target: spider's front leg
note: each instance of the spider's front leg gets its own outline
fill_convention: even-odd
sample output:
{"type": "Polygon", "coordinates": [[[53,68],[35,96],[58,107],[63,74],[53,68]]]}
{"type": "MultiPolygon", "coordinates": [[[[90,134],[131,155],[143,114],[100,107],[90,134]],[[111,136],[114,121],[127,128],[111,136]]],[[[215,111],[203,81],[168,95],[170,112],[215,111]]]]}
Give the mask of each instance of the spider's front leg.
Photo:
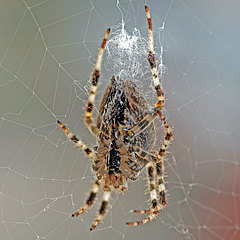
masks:
{"type": "Polygon", "coordinates": [[[62,129],[65,133],[68,138],[75,143],[77,147],[80,147],[83,151],[89,158],[93,159],[93,150],[85,145],[79,137],[78,137],[74,134],[64,125],[58,120],[57,122],[58,124],[62,129]]]}
{"type": "Polygon", "coordinates": [[[92,113],[95,99],[98,83],[98,81],[100,77],[100,72],[103,54],[104,53],[104,49],[108,36],[110,32],[110,28],[108,28],[104,38],[100,49],[98,55],[92,78],[91,86],[89,94],[88,101],[86,108],[85,115],[85,123],[91,133],[96,136],[99,130],[95,125],[93,122],[92,117],[92,113]]]}
{"type": "Polygon", "coordinates": [[[152,26],[151,18],[149,10],[147,6],[145,6],[145,9],[148,22],[148,38],[149,36],[148,50],[149,54],[148,55],[148,59],[150,66],[151,71],[153,79],[154,88],[155,88],[158,100],[156,106],[161,108],[161,111],[164,107],[164,103],[165,101],[164,97],[164,93],[160,84],[157,67],[156,64],[154,53],[154,40],[152,26]]]}
{"type": "Polygon", "coordinates": [[[152,26],[151,18],[149,10],[147,6],[145,6],[145,9],[148,22],[148,33],[149,41],[148,48],[149,53],[148,55],[148,59],[150,66],[153,79],[154,88],[155,88],[158,100],[157,105],[156,103],[157,112],[165,128],[166,135],[165,138],[164,142],[160,150],[159,154],[163,157],[170,143],[173,133],[172,134],[172,129],[169,127],[162,111],[164,107],[165,100],[164,95],[164,93],[160,84],[157,67],[156,64],[154,53],[154,42],[152,26]]]}

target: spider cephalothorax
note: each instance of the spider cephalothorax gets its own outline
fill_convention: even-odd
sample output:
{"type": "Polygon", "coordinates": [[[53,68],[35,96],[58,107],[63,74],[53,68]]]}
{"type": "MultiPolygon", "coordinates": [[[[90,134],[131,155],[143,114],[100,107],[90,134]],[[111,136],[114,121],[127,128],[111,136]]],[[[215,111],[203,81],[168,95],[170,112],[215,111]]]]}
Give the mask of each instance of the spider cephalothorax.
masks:
{"type": "Polygon", "coordinates": [[[148,21],[149,33],[149,50],[148,59],[152,74],[154,86],[158,100],[154,108],[149,110],[146,100],[141,92],[134,83],[128,80],[124,80],[113,76],[110,83],[105,92],[99,108],[96,127],[92,120],[92,114],[94,102],[100,74],[99,75],[105,45],[111,29],[108,29],[99,52],[92,79],[92,82],[85,114],[85,123],[92,134],[96,136],[97,141],[97,145],[92,149],[86,146],[77,136],[72,133],[58,120],[58,123],[69,139],[76,143],[93,161],[92,168],[96,175],[96,179],[89,196],[82,208],[71,216],[77,216],[86,211],[93,203],[100,188],[103,190],[103,200],[97,217],[90,230],[95,229],[106,213],[106,209],[109,202],[111,191],[117,190],[122,192],[127,189],[127,179],[136,180],[144,167],[146,167],[149,181],[150,198],[152,206],[149,210],[136,210],[134,212],[150,214],[141,221],[126,224],[131,225],[138,225],[143,224],[155,218],[159,212],[166,204],[166,194],[164,180],[164,172],[163,159],[172,137],[172,131],[167,122],[163,114],[164,102],[164,94],[161,87],[154,57],[153,35],[150,14],[148,8],[145,8],[148,21]],[[159,151],[154,151],[151,149],[155,146],[156,135],[153,121],[158,115],[161,120],[166,134],[159,151]]]}

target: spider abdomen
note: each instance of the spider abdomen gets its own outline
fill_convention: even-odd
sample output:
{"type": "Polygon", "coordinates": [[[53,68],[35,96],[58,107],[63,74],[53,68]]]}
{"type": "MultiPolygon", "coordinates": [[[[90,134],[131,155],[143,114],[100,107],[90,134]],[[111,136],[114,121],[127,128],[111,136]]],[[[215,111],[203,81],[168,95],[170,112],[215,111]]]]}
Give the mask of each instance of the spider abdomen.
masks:
{"type": "Polygon", "coordinates": [[[130,145],[136,145],[147,151],[151,149],[155,142],[155,132],[154,123],[152,123],[143,131],[132,139],[130,140],[129,144],[124,141],[123,135],[130,129],[141,121],[149,111],[146,100],[141,92],[134,83],[130,81],[126,81],[113,77],[108,87],[105,92],[100,105],[97,121],[97,126],[101,132],[98,136],[98,149],[93,167],[94,171],[96,171],[98,176],[101,177],[107,172],[108,174],[117,173],[123,173],[125,177],[134,180],[138,178],[139,174],[147,162],[147,161],[136,155],[130,145]]]}
{"type": "MultiPolygon", "coordinates": [[[[106,139],[120,138],[118,129],[120,125],[125,131],[126,131],[132,127],[140,122],[150,111],[148,108],[146,99],[141,92],[137,87],[132,81],[118,79],[113,77],[108,87],[105,92],[101,102],[97,119],[97,127],[102,131],[103,135],[101,137],[105,136],[106,139]]],[[[155,132],[154,123],[151,123],[149,127],[141,133],[133,140],[135,144],[146,150],[148,150],[152,148],[155,142],[155,132]]],[[[99,142],[101,146],[102,139],[100,137],[99,142]]],[[[117,145],[119,145],[119,141],[117,141],[117,145]]]]}

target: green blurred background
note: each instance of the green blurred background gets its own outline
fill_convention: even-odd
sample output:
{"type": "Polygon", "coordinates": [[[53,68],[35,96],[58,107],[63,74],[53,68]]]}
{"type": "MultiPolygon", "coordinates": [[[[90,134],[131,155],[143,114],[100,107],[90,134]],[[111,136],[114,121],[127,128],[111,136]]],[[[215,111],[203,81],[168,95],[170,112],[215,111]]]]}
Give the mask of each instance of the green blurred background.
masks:
{"type": "MultiPolygon", "coordinates": [[[[240,134],[240,84],[239,77],[240,49],[239,20],[240,2],[236,0],[203,0],[199,1],[183,0],[138,1],[130,0],[68,0],[0,0],[0,152],[0,238],[5,240],[28,239],[116,239],[196,239],[213,240],[222,239],[235,240],[240,239],[240,180],[239,138],[240,134]],[[147,23],[144,10],[145,3],[149,7],[152,17],[157,55],[160,60],[160,46],[164,46],[163,60],[166,67],[162,82],[167,96],[166,111],[169,123],[174,127],[174,139],[166,162],[168,197],[168,205],[155,221],[139,227],[129,227],[124,224],[128,221],[139,220],[144,216],[131,213],[132,209],[146,208],[148,197],[145,193],[147,183],[144,172],[138,182],[129,182],[129,190],[123,195],[113,194],[110,210],[102,223],[96,231],[90,233],[89,229],[99,207],[101,196],[88,213],[73,220],[70,216],[84,201],[93,181],[90,161],[68,141],[56,124],[56,118],[61,120],[92,147],[96,141],[83,125],[83,117],[90,77],[101,41],[108,27],[114,29],[123,21],[129,34],[135,28],[139,29],[143,37],[147,38],[147,23]]],[[[147,59],[143,68],[145,78],[139,79],[140,84],[150,104],[156,101],[151,85],[147,59]]],[[[109,64],[104,57],[101,82],[97,99],[98,104],[112,74],[109,64]]],[[[158,146],[163,134],[157,120],[158,130],[158,146]]]]}

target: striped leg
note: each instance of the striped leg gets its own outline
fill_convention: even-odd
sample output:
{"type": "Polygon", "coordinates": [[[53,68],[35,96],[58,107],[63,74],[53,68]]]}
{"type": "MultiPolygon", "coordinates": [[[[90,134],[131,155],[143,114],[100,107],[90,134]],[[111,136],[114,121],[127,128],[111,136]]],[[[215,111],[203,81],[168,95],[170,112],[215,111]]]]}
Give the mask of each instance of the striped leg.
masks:
{"type": "MultiPolygon", "coordinates": [[[[150,125],[157,115],[159,115],[165,129],[166,135],[160,150],[159,151],[158,156],[157,154],[155,159],[154,157],[154,162],[158,162],[159,161],[166,155],[166,151],[169,146],[173,136],[172,129],[168,126],[167,121],[163,114],[159,109],[159,107],[157,107],[153,110],[156,112],[147,114],[141,121],[125,133],[123,136],[125,142],[129,142],[135,137],[142,132],[150,125]]],[[[134,145],[133,148],[134,150],[141,158],[145,158],[150,156],[150,157],[155,155],[149,153],[139,148],[138,146],[134,145]]]]}
{"type": "Polygon", "coordinates": [[[132,138],[136,137],[136,136],[142,132],[150,125],[157,115],[158,113],[157,108],[154,108],[154,112],[152,113],[148,113],[139,123],[135,125],[124,134],[123,137],[125,142],[130,142],[132,138]]]}
{"type": "Polygon", "coordinates": [[[106,213],[107,206],[109,203],[110,198],[111,194],[109,191],[105,191],[103,194],[103,198],[100,209],[99,208],[99,212],[96,219],[90,229],[90,231],[94,230],[102,220],[104,217],[106,213]]]}
{"type": "MultiPolygon", "coordinates": [[[[160,204],[165,205],[167,204],[166,199],[165,187],[164,180],[164,169],[163,156],[164,156],[166,152],[165,149],[166,149],[168,144],[169,144],[169,140],[166,139],[164,140],[165,144],[163,142],[163,146],[160,150],[160,153],[156,155],[145,151],[139,148],[138,146],[134,145],[133,147],[134,151],[136,154],[137,155],[143,159],[149,160],[150,159],[155,163],[156,167],[156,176],[155,181],[159,191],[160,200],[159,201],[160,204]]],[[[152,170],[151,172],[148,165],[152,163],[150,161],[147,166],[148,168],[148,175],[150,186],[150,192],[151,190],[151,180],[152,180],[151,176],[152,170]]],[[[142,212],[140,213],[145,213],[149,211],[144,211],[146,212],[142,212]]]]}
{"type": "Polygon", "coordinates": [[[155,185],[154,168],[151,162],[149,162],[146,166],[148,177],[149,184],[150,200],[152,205],[151,209],[147,210],[134,210],[134,212],[139,213],[146,213],[153,212],[155,208],[157,205],[157,194],[155,185]]]}
{"type": "Polygon", "coordinates": [[[87,200],[86,201],[85,205],[81,208],[76,213],[72,214],[72,217],[76,217],[87,211],[87,210],[93,203],[98,192],[100,187],[100,183],[102,183],[98,180],[96,180],[94,184],[87,200]]]}
{"type": "Polygon", "coordinates": [[[155,60],[154,51],[154,41],[152,27],[151,19],[148,7],[146,6],[145,5],[145,9],[148,22],[148,26],[149,30],[148,29],[149,41],[149,49],[148,60],[150,65],[151,71],[153,78],[154,87],[156,91],[158,99],[158,104],[157,102],[156,106],[161,108],[161,110],[164,106],[164,94],[161,87],[158,75],[158,73],[155,60]]]}
{"type": "Polygon", "coordinates": [[[148,30],[149,40],[149,51],[148,60],[150,65],[151,71],[153,78],[154,87],[156,91],[158,99],[156,106],[159,110],[157,112],[164,126],[166,134],[165,137],[164,141],[160,150],[157,156],[157,161],[161,163],[163,158],[166,154],[166,149],[168,148],[171,141],[173,135],[172,130],[168,125],[166,119],[163,114],[162,110],[164,107],[165,98],[164,100],[164,94],[161,87],[158,75],[154,54],[154,41],[152,27],[151,19],[148,7],[146,6],[145,5],[146,17],[147,15],[148,24],[149,32],[148,30]]]}
{"type": "Polygon", "coordinates": [[[110,32],[110,28],[108,28],[102,43],[101,47],[99,51],[98,56],[94,70],[92,77],[92,81],[87,104],[85,114],[85,123],[89,130],[93,135],[96,135],[98,131],[98,129],[93,122],[92,117],[93,106],[94,104],[98,82],[100,75],[101,66],[104,49],[108,36],[110,32]]]}
{"type": "Polygon", "coordinates": [[[75,135],[59,121],[56,122],[59,124],[59,125],[63,130],[68,138],[76,144],[76,146],[80,147],[85,153],[89,158],[93,159],[93,150],[88,147],[75,135]]]}
{"type": "Polygon", "coordinates": [[[157,174],[156,178],[157,182],[157,186],[159,187],[159,191],[161,188],[160,195],[160,202],[157,202],[157,195],[154,180],[154,169],[152,163],[149,163],[147,166],[149,180],[150,190],[150,197],[152,205],[152,206],[150,209],[146,210],[136,210],[133,212],[140,213],[149,213],[149,215],[142,220],[140,221],[132,222],[128,222],[127,225],[138,226],[136,225],[141,225],[153,220],[159,213],[162,208],[166,205],[165,196],[165,186],[163,182],[159,186],[159,184],[163,178],[162,175],[157,175],[161,173],[161,172],[157,165],[157,174]]]}
{"type": "Polygon", "coordinates": [[[147,166],[148,170],[149,181],[150,187],[150,198],[152,203],[152,207],[148,210],[136,210],[133,212],[140,213],[150,213],[147,217],[140,221],[134,222],[129,222],[126,224],[135,226],[144,224],[148,222],[153,220],[166,205],[167,204],[166,199],[166,194],[164,180],[164,172],[163,159],[166,154],[166,150],[168,147],[170,143],[172,135],[171,129],[170,128],[167,124],[166,120],[160,111],[159,115],[162,121],[166,131],[166,135],[164,141],[160,150],[158,154],[154,155],[156,154],[149,153],[139,148],[138,146],[134,145],[133,148],[135,153],[140,157],[146,159],[150,159],[154,162],[156,163],[156,184],[158,188],[159,196],[159,202],[156,201],[157,194],[156,191],[154,181],[154,173],[153,168],[151,162],[149,162],[147,166]]]}
{"type": "Polygon", "coordinates": [[[166,198],[166,190],[164,182],[164,167],[162,159],[161,161],[156,164],[156,169],[157,173],[156,180],[157,185],[159,194],[159,201],[160,205],[165,206],[166,206],[167,203],[166,198]]]}
{"type": "Polygon", "coordinates": [[[166,152],[167,145],[170,141],[168,137],[166,137],[163,144],[162,148],[161,148],[159,153],[155,156],[153,156],[153,154],[148,153],[135,146],[134,151],[137,149],[136,154],[147,159],[151,158],[156,164],[156,172],[155,181],[158,188],[159,197],[159,201],[156,200],[157,196],[156,189],[154,181],[154,169],[151,162],[150,161],[147,165],[149,182],[150,190],[150,198],[152,205],[151,209],[145,210],[134,210],[134,212],[139,213],[150,213],[147,217],[140,221],[134,222],[128,222],[127,225],[132,225],[134,226],[141,225],[153,220],[159,213],[161,209],[165,207],[167,203],[166,198],[166,193],[164,181],[164,171],[163,158],[166,152]]]}
{"type": "MultiPolygon", "coordinates": [[[[146,210],[146,212],[150,212],[150,213],[147,217],[140,221],[134,222],[128,222],[127,225],[137,226],[138,225],[142,225],[150,221],[151,221],[156,218],[156,217],[159,213],[160,211],[163,207],[159,204],[157,204],[155,208],[150,210],[146,210]]],[[[143,210],[144,212],[145,214],[145,210],[143,210]]],[[[140,213],[142,212],[140,211],[139,211],[140,213]]]]}
{"type": "MultiPolygon", "coordinates": [[[[135,145],[132,146],[135,153],[140,157],[144,159],[150,159],[154,161],[156,163],[162,161],[162,160],[165,156],[167,152],[167,148],[168,148],[171,142],[172,138],[173,135],[172,130],[168,125],[166,120],[162,113],[163,112],[157,112],[157,113],[160,117],[165,129],[165,133],[166,132],[164,140],[158,154],[153,154],[143,150],[139,146],[135,145]]],[[[131,138],[128,138],[127,141],[130,141],[132,138],[132,136],[136,136],[135,132],[131,132],[131,138]]],[[[149,122],[147,126],[146,124],[146,127],[151,123],[149,122]]],[[[137,124],[136,126],[140,125],[141,124],[137,124]]],[[[131,130],[132,129],[128,130],[131,131],[131,130]]],[[[145,121],[147,121],[146,119],[145,121]]],[[[127,136],[129,136],[128,134],[127,136]]],[[[137,130],[138,132],[138,129],[137,130]]],[[[126,140],[126,137],[125,138],[126,140]]]]}
{"type": "Polygon", "coordinates": [[[163,171],[164,173],[163,163],[163,159],[166,154],[166,150],[170,143],[172,136],[172,129],[168,125],[166,119],[163,114],[162,111],[164,107],[164,94],[161,87],[158,75],[154,54],[154,43],[152,27],[151,19],[148,7],[145,5],[145,9],[148,22],[149,34],[149,49],[148,60],[150,65],[151,71],[153,78],[154,87],[157,95],[158,101],[156,105],[157,112],[164,126],[166,134],[164,141],[160,149],[158,154],[154,156],[152,154],[148,153],[141,149],[136,146],[132,146],[137,155],[143,158],[148,159],[150,158],[156,165],[156,181],[159,193],[159,202],[156,201],[157,195],[155,187],[153,174],[153,169],[152,165],[148,164],[148,171],[150,187],[150,195],[152,203],[152,207],[148,210],[137,210],[134,212],[143,213],[150,213],[147,217],[140,221],[127,223],[129,225],[135,225],[133,226],[144,224],[154,219],[164,207],[167,203],[166,201],[166,197],[163,171]]]}
{"type": "Polygon", "coordinates": [[[163,159],[166,154],[166,151],[169,146],[171,142],[172,138],[173,135],[172,130],[168,125],[166,119],[163,114],[162,112],[158,112],[159,116],[160,116],[161,120],[163,123],[165,130],[166,133],[165,138],[162,144],[161,149],[160,149],[158,154],[157,157],[158,160],[156,161],[160,162],[163,159]]]}

